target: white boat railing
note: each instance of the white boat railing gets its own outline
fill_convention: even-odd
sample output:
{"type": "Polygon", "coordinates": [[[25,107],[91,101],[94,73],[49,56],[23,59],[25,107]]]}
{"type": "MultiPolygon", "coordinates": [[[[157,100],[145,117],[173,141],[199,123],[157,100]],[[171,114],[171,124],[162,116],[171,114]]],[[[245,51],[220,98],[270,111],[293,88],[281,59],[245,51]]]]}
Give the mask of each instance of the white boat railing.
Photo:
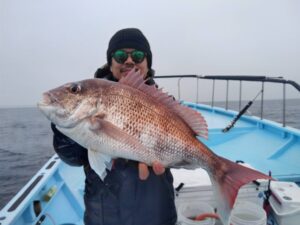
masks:
{"type": "Polygon", "coordinates": [[[285,127],[286,125],[286,86],[287,84],[291,86],[300,93],[300,85],[296,82],[291,80],[287,80],[282,77],[271,77],[252,75],[242,75],[244,76],[238,75],[195,75],[189,74],[191,75],[161,75],[155,76],[155,79],[172,79],[176,78],[178,79],[177,83],[178,87],[177,92],[178,90],[178,99],[181,100],[181,80],[188,78],[196,79],[197,83],[196,103],[199,103],[199,80],[202,79],[208,80],[212,80],[211,106],[214,107],[215,101],[215,84],[217,80],[226,81],[226,90],[225,109],[228,110],[229,92],[229,81],[239,81],[239,110],[245,111],[247,110],[241,109],[242,105],[242,82],[261,82],[261,89],[259,94],[261,94],[260,117],[262,120],[264,117],[264,99],[265,83],[281,83],[283,88],[282,89],[282,126],[285,127]]]}

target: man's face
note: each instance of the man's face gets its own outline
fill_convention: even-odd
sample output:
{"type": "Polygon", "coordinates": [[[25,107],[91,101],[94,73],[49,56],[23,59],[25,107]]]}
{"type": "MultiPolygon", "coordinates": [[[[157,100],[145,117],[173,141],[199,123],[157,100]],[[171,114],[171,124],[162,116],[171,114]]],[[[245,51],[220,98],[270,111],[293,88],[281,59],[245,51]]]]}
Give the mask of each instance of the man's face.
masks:
{"type": "MultiPolygon", "coordinates": [[[[132,58],[130,54],[126,60],[122,65],[122,63],[118,63],[113,57],[112,59],[112,63],[110,69],[114,77],[118,80],[122,77],[126,76],[133,68],[140,71],[140,72],[144,77],[145,78],[148,71],[148,64],[146,56],[143,61],[139,63],[135,63],[132,58]]],[[[136,49],[128,48],[123,48],[125,49],[120,49],[128,53],[130,53],[134,51],[136,49]]]]}

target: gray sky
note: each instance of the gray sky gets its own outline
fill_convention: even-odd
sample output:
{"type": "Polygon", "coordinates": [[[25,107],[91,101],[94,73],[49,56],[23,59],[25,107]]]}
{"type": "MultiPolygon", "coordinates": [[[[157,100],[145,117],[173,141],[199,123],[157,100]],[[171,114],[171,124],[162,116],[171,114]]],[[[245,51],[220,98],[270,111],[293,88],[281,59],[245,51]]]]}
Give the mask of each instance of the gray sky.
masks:
{"type": "MultiPolygon", "coordinates": [[[[150,42],[153,54],[153,66],[157,74],[245,74],[253,74],[271,76],[279,76],[300,82],[300,1],[296,0],[189,0],[151,0],[147,1],[135,0],[130,1],[120,0],[101,1],[97,0],[90,1],[76,0],[0,0],[0,83],[1,87],[0,106],[15,106],[34,105],[41,97],[42,92],[67,82],[90,78],[98,67],[105,63],[105,55],[109,39],[119,29],[129,27],[137,27],[141,29],[150,42]]],[[[277,85],[266,93],[266,97],[274,98],[281,97],[281,87],[277,85]]],[[[210,98],[208,94],[211,90],[210,85],[201,83],[200,99],[210,98]]],[[[176,82],[162,82],[161,86],[172,93],[176,82]]],[[[216,96],[221,99],[224,95],[224,88],[217,86],[219,90],[216,96]]],[[[294,98],[300,95],[294,91],[288,91],[288,97],[294,98]]],[[[249,92],[256,88],[250,85],[249,92]]],[[[194,83],[185,83],[194,87],[194,83]]],[[[195,94],[187,92],[186,96],[195,94]]],[[[249,97],[254,97],[252,92],[249,97]]],[[[236,96],[234,91],[231,95],[236,96]]],[[[246,99],[247,94],[243,95],[246,99]]]]}

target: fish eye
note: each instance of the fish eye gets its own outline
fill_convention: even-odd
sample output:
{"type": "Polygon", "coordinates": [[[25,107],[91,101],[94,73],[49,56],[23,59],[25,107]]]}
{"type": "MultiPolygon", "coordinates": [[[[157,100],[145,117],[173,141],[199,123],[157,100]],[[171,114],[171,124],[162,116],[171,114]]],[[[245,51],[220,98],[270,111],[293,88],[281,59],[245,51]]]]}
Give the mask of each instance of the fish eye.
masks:
{"type": "Polygon", "coordinates": [[[71,93],[74,93],[75,94],[81,91],[81,86],[77,84],[72,84],[69,89],[71,93]]]}

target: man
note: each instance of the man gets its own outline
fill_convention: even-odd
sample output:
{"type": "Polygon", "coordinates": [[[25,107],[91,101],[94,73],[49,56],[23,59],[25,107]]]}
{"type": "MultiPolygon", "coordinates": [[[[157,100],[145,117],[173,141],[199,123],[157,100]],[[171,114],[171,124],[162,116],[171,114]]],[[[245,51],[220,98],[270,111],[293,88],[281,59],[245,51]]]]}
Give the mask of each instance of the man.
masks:
{"type": "MultiPolygon", "coordinates": [[[[61,133],[56,129],[54,124],[51,124],[54,134],[53,146],[55,150],[62,160],[71,165],[78,166],[84,166],[85,175],[86,175],[84,200],[86,208],[84,218],[85,225],[168,225],[175,224],[177,219],[176,211],[174,201],[173,178],[169,169],[165,169],[158,163],[154,163],[151,168],[144,164],[129,160],[121,159],[116,159],[111,170],[106,172],[107,174],[103,181],[100,178],[90,166],[87,155],[87,150],[72,140],[61,133]]],[[[147,84],[155,84],[153,79],[154,73],[152,69],[152,54],[148,40],[146,38],[140,30],[133,28],[127,28],[117,32],[110,40],[107,52],[107,64],[103,67],[97,70],[95,74],[95,78],[102,78],[114,81],[119,81],[122,77],[127,75],[132,69],[139,70],[140,74],[147,80],[147,84]]]]}

